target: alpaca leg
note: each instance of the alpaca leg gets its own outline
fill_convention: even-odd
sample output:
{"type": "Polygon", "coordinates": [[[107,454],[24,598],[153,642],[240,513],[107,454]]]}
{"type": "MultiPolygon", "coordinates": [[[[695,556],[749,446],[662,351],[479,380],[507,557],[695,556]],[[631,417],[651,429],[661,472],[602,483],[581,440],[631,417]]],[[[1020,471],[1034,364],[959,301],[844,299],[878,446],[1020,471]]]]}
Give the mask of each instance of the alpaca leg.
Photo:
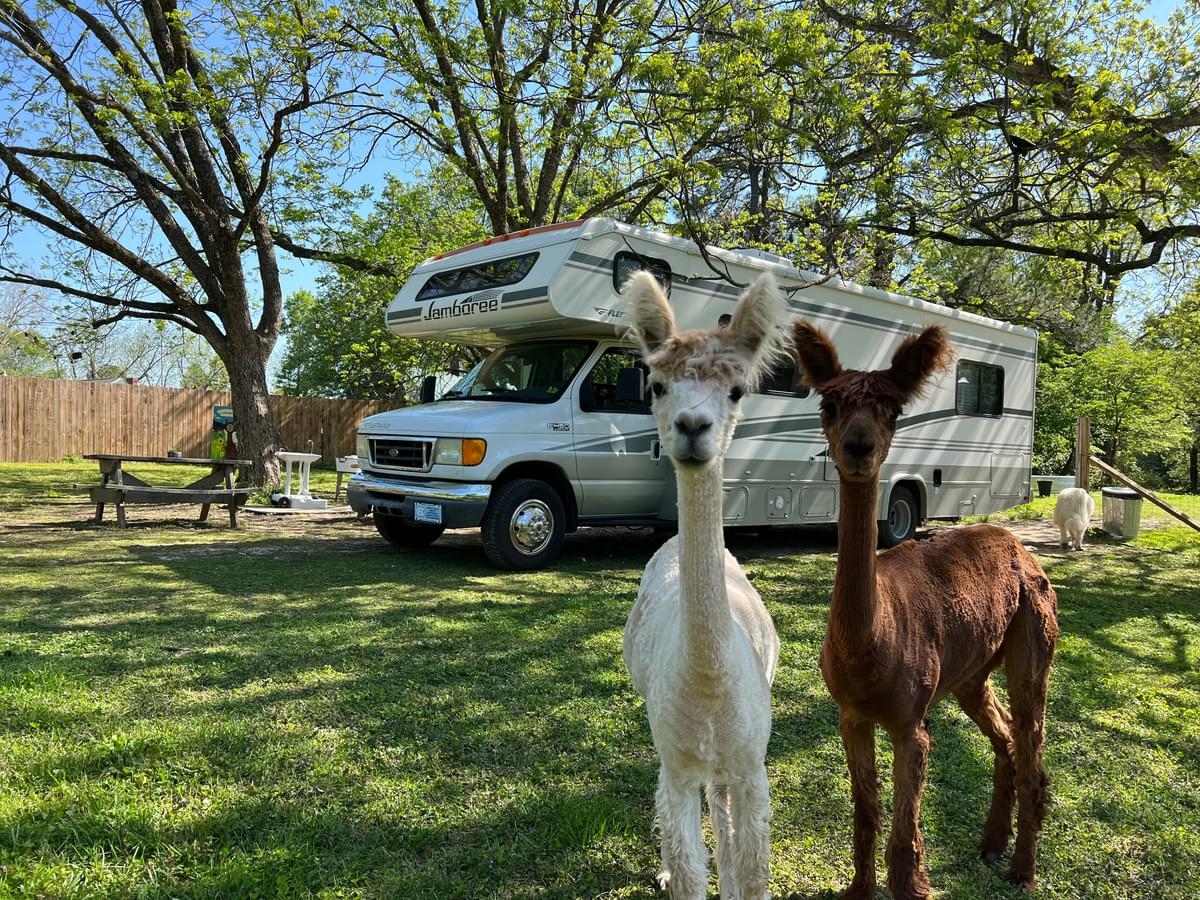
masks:
{"type": "Polygon", "coordinates": [[[875,849],[882,816],[879,798],[879,784],[876,769],[874,727],[870,721],[849,718],[843,713],[839,726],[849,768],[854,811],[853,826],[853,853],[854,873],[853,880],[842,896],[845,900],[867,900],[874,897],[876,884],[875,849]]]}
{"type": "Polygon", "coordinates": [[[1067,527],[1064,525],[1059,525],[1060,537],[1060,546],[1064,549],[1068,549],[1070,546],[1070,538],[1067,527]]]}
{"type": "Polygon", "coordinates": [[[956,692],[956,696],[962,708],[991,743],[994,754],[992,801],[981,844],[981,853],[986,860],[994,861],[1003,854],[1012,832],[1012,813],[1015,789],[1014,780],[1013,744],[1011,732],[1011,717],[995,695],[989,680],[985,677],[982,681],[956,692]]]}
{"type": "Polygon", "coordinates": [[[665,889],[669,887],[673,900],[703,900],[707,891],[707,852],[704,846],[701,825],[701,805],[700,786],[687,779],[673,778],[665,767],[661,767],[656,800],[658,820],[662,839],[662,868],[658,876],[659,886],[665,889]]]}
{"type": "Polygon", "coordinates": [[[716,839],[715,864],[719,878],[719,889],[721,898],[736,898],[736,880],[734,872],[735,846],[735,827],[731,808],[730,789],[728,785],[710,785],[706,789],[707,800],[716,839]]]}
{"type": "MultiPolygon", "coordinates": [[[[767,772],[764,765],[756,772],[732,787],[733,813],[735,844],[733,863],[736,887],[728,896],[728,900],[762,900],[769,898],[770,855],[770,823],[771,813],[767,772]]],[[[727,900],[722,876],[722,900],[727,900]]]]}
{"type": "Polygon", "coordinates": [[[886,850],[888,869],[888,884],[895,900],[923,900],[932,896],[923,863],[924,848],[919,826],[921,796],[923,791],[927,761],[931,740],[923,721],[914,726],[891,734],[894,748],[894,804],[892,829],[886,850]]]}
{"type": "Polygon", "coordinates": [[[1009,881],[1031,891],[1036,886],[1036,856],[1038,836],[1044,821],[1048,789],[1048,780],[1043,763],[1044,720],[1052,646],[1039,648],[1032,653],[1035,659],[1012,652],[1007,655],[1007,669],[1013,719],[1012,731],[1015,750],[1016,788],[1018,807],[1016,843],[1007,877],[1009,881]]]}

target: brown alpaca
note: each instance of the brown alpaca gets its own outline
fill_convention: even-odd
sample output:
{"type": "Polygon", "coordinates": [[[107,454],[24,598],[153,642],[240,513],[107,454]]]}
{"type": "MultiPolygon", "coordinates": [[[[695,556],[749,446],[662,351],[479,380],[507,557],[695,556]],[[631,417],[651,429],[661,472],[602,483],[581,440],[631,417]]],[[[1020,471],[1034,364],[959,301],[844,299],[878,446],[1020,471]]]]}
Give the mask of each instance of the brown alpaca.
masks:
{"type": "Polygon", "coordinates": [[[823,677],[839,707],[840,727],[852,785],[854,877],[843,897],[872,898],[876,885],[875,848],[882,817],[875,759],[874,725],[883,726],[894,746],[894,812],[886,854],[889,887],[896,898],[930,897],[918,816],[931,740],[926,717],[934,703],[951,693],[991,743],[995,754],[992,801],[981,844],[983,857],[993,862],[1004,852],[1011,834],[1014,793],[1018,807],[1016,843],[1007,878],[1024,889],[1034,888],[1036,846],[1045,811],[1047,780],[1042,759],[1047,684],[1058,633],[1056,595],[1041,567],[1010,532],[991,524],[957,528],[921,542],[910,541],[876,556],[879,477],[903,406],[918,393],[931,375],[949,366],[952,356],[943,328],[933,326],[903,341],[887,370],[868,372],[842,369],[830,339],[810,323],[797,321],[792,332],[807,383],[821,395],[821,423],[841,480],[838,559],[829,620],[820,660],[823,677]],[[1002,661],[1005,665],[1012,715],[994,694],[988,676],[1002,661]]]}

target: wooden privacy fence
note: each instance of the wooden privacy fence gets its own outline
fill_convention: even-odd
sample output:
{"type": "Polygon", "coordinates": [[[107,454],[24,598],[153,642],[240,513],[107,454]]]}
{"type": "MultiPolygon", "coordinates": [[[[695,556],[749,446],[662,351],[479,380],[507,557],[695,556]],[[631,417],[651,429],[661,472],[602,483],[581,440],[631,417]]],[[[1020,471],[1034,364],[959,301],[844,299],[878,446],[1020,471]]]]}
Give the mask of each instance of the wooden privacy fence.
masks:
{"type": "MultiPolygon", "coordinates": [[[[0,462],[47,462],[85,453],[121,453],[135,455],[163,455],[169,450],[180,450],[184,456],[208,458],[213,406],[231,404],[228,392],[153,387],[144,385],[0,376],[0,462]]],[[[286,450],[320,453],[324,462],[355,452],[355,433],[361,418],[394,407],[385,402],[273,396],[268,399],[286,450]]]]}

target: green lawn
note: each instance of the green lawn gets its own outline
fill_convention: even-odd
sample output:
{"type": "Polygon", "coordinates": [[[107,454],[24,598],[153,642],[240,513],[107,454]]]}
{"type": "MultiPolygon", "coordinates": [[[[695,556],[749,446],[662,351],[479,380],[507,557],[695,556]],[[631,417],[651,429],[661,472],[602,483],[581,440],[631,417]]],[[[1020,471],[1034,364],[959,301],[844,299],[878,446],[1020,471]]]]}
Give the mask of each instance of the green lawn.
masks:
{"type": "MultiPolygon", "coordinates": [[[[351,518],[295,534],[286,525],[206,528],[144,508],[130,508],[131,529],[89,525],[89,511],[61,485],[93,479],[94,468],[84,465],[0,467],[0,897],[649,898],[657,858],[650,813],[657,767],[644,714],[620,659],[621,631],[652,543],[649,537],[574,537],[556,570],[527,575],[490,568],[476,541],[451,541],[421,555],[396,552],[351,518]]],[[[1048,553],[1041,558],[1059,592],[1062,633],[1052,684],[1046,751],[1053,798],[1039,860],[1042,897],[1195,898],[1200,890],[1200,534],[1167,527],[1084,554],[1048,553]]],[[[775,730],[768,761],[773,793],[773,889],[778,897],[831,898],[850,880],[850,802],[835,713],[815,665],[835,566],[830,536],[784,533],[732,543],[774,615],[784,648],[774,695],[775,730]]],[[[988,744],[956,708],[937,708],[924,825],[932,881],[946,899],[1017,896],[975,853],[991,785],[988,744]]],[[[890,755],[880,740],[885,789],[890,755]]]]}

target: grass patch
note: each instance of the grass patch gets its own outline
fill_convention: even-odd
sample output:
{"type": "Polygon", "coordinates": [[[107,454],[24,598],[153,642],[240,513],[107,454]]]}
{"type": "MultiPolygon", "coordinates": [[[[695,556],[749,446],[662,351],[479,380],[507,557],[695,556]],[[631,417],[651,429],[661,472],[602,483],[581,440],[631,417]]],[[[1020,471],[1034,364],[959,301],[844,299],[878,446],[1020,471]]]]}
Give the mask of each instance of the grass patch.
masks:
{"type": "MultiPolygon", "coordinates": [[[[649,548],[646,539],[575,537],[558,569],[539,573],[503,573],[489,567],[477,542],[440,543],[424,553],[398,553],[362,526],[297,537],[279,529],[198,529],[169,523],[123,530],[82,525],[88,510],[43,489],[93,477],[92,465],[0,468],[0,477],[27,499],[0,511],[0,896],[192,898],[260,897],[501,898],[648,897],[657,857],[650,818],[657,767],[645,716],[620,659],[621,633],[649,548]]],[[[1195,533],[1165,528],[1100,553],[1047,555],[1043,561],[1059,592],[1063,632],[1051,684],[1047,752],[1053,799],[1040,855],[1041,897],[1186,898],[1200,896],[1200,554],[1195,533]]],[[[773,891],[778,897],[833,898],[850,878],[850,801],[836,714],[816,668],[834,570],[832,544],[806,551],[804,536],[782,531],[765,539],[738,538],[732,545],[771,608],[784,647],[774,696],[775,726],[768,763],[773,793],[773,891]]],[[[975,853],[991,785],[988,744],[956,708],[943,703],[930,723],[936,739],[923,811],[929,867],[941,896],[966,899],[1018,897],[975,853]]],[[[880,767],[890,799],[889,750],[880,740],[880,767]]]]}

